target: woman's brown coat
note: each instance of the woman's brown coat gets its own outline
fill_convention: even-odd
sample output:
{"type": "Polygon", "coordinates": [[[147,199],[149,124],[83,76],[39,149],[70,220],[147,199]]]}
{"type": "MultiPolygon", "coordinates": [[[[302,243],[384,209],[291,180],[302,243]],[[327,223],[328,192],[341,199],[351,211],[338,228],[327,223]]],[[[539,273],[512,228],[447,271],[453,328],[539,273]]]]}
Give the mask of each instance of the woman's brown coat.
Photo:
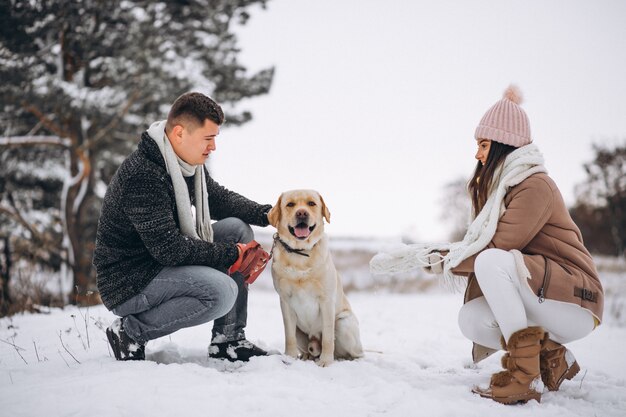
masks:
{"type": "MultiPolygon", "coordinates": [[[[500,219],[494,236],[485,249],[496,248],[507,250],[518,249],[523,255],[524,262],[532,278],[528,282],[534,293],[545,298],[576,304],[590,311],[596,318],[599,324],[602,319],[604,300],[602,286],[592,258],[584,245],[580,231],[571,218],[556,184],[548,175],[542,173],[532,175],[510,190],[505,197],[504,202],[506,209],[500,219]]],[[[468,283],[464,303],[483,295],[474,276],[474,255],[452,270],[454,274],[468,276],[468,283]]]]}

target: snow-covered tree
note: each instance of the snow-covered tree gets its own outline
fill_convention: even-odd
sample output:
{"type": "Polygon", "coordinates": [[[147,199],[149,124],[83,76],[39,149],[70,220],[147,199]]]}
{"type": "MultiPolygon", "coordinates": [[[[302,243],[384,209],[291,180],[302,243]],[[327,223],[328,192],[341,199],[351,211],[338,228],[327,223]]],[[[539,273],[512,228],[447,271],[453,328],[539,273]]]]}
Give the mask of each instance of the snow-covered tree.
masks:
{"type": "MultiPolygon", "coordinates": [[[[16,148],[12,158],[28,160],[26,156],[38,152],[39,158],[24,175],[37,177],[43,169],[65,173],[61,179],[57,203],[49,203],[49,224],[33,223],[25,212],[38,197],[12,205],[10,199],[19,194],[23,200],[33,187],[15,181],[15,176],[7,171],[10,164],[2,167],[4,190],[0,196],[0,212],[5,226],[21,232],[30,242],[33,253],[56,239],[61,243],[57,250],[75,292],[67,301],[85,302],[81,298],[95,285],[91,261],[102,191],[123,156],[127,155],[138,140],[140,132],[152,121],[164,118],[169,105],[182,93],[193,90],[210,95],[224,106],[228,125],[239,125],[251,119],[251,113],[237,109],[237,104],[246,98],[268,93],[273,76],[273,67],[249,75],[237,59],[239,50],[233,26],[248,21],[249,10],[255,6],[265,7],[266,0],[190,0],[168,1],[102,0],[3,0],[0,4],[0,123],[0,149],[16,148]],[[60,222],[59,236],[54,236],[55,218],[60,222]],[[49,232],[49,241],[37,240],[49,232]]],[[[50,182],[59,181],[56,175],[50,175],[50,182]]]]}
{"type": "Polygon", "coordinates": [[[577,187],[577,203],[570,211],[574,219],[581,229],[587,245],[593,252],[624,256],[626,255],[626,140],[613,146],[600,144],[593,145],[594,159],[583,166],[588,176],[586,181],[577,187]]]}

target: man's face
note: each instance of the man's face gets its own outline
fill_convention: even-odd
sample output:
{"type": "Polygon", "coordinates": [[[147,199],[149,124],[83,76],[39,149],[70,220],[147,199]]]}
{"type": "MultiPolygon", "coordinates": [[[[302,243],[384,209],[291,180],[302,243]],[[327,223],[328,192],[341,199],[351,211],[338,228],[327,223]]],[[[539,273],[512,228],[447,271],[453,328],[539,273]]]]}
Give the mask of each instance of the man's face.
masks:
{"type": "Polygon", "coordinates": [[[216,137],[219,133],[219,126],[214,122],[206,118],[203,126],[194,126],[190,124],[186,127],[181,125],[176,125],[172,130],[170,141],[177,155],[186,162],[192,165],[203,165],[211,153],[216,150],[216,145],[215,141],[216,137]]]}

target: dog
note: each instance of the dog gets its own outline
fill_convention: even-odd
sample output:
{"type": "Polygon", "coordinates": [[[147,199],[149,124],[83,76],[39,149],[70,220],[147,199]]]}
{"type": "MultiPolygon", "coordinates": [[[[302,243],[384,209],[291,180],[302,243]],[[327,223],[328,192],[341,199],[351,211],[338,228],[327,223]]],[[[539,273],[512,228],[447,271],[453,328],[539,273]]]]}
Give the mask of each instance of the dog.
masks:
{"type": "Polygon", "coordinates": [[[294,358],[311,359],[321,366],[328,366],[336,359],[351,359],[363,357],[363,351],[360,338],[359,324],[343,291],[342,284],[331,257],[328,244],[328,239],[324,231],[324,219],[330,223],[330,212],[319,193],[312,190],[295,190],[282,193],[276,204],[268,214],[268,221],[278,230],[274,237],[272,273],[274,287],[279,295],[285,335],[285,354],[294,358]]]}

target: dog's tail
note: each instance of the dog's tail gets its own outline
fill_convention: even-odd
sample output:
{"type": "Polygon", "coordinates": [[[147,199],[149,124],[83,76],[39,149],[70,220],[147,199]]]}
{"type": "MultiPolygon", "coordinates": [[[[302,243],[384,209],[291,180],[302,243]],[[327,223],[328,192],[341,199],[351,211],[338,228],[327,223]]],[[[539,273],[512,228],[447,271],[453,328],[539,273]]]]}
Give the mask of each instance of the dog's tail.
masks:
{"type": "Polygon", "coordinates": [[[313,336],[310,336],[307,350],[310,355],[315,358],[320,356],[321,352],[321,345],[320,341],[317,337],[313,336]]]}

